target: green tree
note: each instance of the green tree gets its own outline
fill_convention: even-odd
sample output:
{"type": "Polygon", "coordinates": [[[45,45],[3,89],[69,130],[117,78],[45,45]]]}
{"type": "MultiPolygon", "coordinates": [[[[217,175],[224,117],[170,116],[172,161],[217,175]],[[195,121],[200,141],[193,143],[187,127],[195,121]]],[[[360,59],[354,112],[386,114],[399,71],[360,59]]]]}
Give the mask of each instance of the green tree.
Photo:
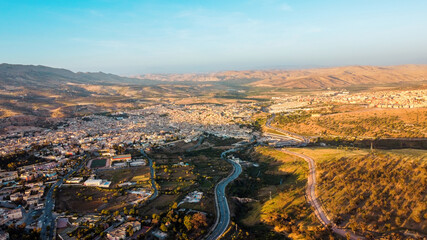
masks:
{"type": "Polygon", "coordinates": [[[165,224],[161,224],[160,229],[161,231],[166,232],[167,232],[167,228],[165,224]]]}
{"type": "Polygon", "coordinates": [[[160,216],[156,214],[153,214],[152,217],[152,219],[159,220],[160,218],[160,216]]]}
{"type": "Polygon", "coordinates": [[[190,231],[192,228],[192,224],[191,220],[192,220],[190,215],[188,215],[184,217],[184,224],[188,231],[190,231]]]}
{"type": "Polygon", "coordinates": [[[133,227],[132,226],[128,226],[126,230],[126,232],[128,236],[132,236],[134,233],[133,227]]]}

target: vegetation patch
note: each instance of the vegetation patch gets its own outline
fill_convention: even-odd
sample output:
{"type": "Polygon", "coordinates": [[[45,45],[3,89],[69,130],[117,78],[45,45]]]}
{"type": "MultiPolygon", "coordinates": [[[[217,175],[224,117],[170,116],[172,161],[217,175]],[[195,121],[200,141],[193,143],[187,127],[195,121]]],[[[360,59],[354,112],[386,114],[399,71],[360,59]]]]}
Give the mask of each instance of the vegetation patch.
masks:
{"type": "Polygon", "coordinates": [[[292,132],[310,136],[336,136],[350,138],[358,137],[379,138],[423,138],[427,137],[427,108],[411,109],[389,109],[385,110],[371,109],[348,111],[345,109],[337,107],[333,107],[329,109],[306,111],[301,111],[289,114],[282,113],[277,115],[273,123],[276,126],[292,132]],[[317,117],[312,116],[317,115],[317,117]]]}
{"type": "Polygon", "coordinates": [[[111,169],[99,171],[98,170],[97,177],[102,179],[106,179],[112,182],[112,183],[111,187],[115,187],[119,183],[133,180],[134,178],[142,180],[148,178],[146,177],[150,175],[148,166],[144,166],[142,167],[132,167],[115,169],[111,169]]]}
{"type": "Polygon", "coordinates": [[[89,167],[94,168],[105,167],[107,160],[105,159],[94,159],[93,161],[92,159],[91,166],[89,167]]]}
{"type": "Polygon", "coordinates": [[[117,189],[104,189],[93,187],[69,186],[63,186],[56,191],[56,198],[55,210],[60,212],[83,213],[92,213],[103,210],[115,210],[124,207],[128,203],[136,200],[137,198],[135,195],[129,194],[123,189],[115,190],[117,189]]]}
{"type": "Polygon", "coordinates": [[[250,238],[258,239],[259,238],[272,239],[283,238],[283,234],[292,239],[320,239],[332,236],[328,230],[323,228],[316,218],[312,209],[305,199],[305,188],[307,180],[308,166],[304,160],[284,153],[277,149],[266,147],[257,147],[251,152],[249,152],[246,156],[259,164],[259,167],[247,167],[239,179],[233,183],[229,190],[230,195],[239,197],[240,201],[236,202],[237,210],[237,222],[242,228],[250,233],[250,238]],[[241,199],[247,199],[246,202],[241,199]]]}
{"type": "Polygon", "coordinates": [[[406,155],[401,152],[395,153],[391,152],[387,153],[381,151],[357,156],[346,156],[318,162],[318,173],[320,198],[335,223],[339,225],[364,232],[368,236],[378,238],[377,234],[388,234],[392,232],[401,232],[405,230],[417,231],[423,234],[427,234],[427,194],[426,190],[427,182],[427,150],[422,154],[420,150],[415,153],[406,155]]]}

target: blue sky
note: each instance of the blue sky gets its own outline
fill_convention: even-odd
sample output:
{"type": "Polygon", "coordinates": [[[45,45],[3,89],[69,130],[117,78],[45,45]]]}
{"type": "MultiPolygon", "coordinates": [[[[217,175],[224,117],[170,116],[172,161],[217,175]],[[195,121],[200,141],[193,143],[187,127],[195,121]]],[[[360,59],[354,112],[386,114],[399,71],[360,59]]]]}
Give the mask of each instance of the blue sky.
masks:
{"type": "Polygon", "coordinates": [[[42,65],[66,68],[75,71],[101,71],[125,75],[148,73],[203,72],[230,70],[285,68],[303,68],[315,66],[421,64],[427,64],[427,1],[421,0],[357,0],[352,1],[326,0],[260,0],[236,1],[208,0],[163,1],[65,0],[0,0],[0,62],[42,65]]]}

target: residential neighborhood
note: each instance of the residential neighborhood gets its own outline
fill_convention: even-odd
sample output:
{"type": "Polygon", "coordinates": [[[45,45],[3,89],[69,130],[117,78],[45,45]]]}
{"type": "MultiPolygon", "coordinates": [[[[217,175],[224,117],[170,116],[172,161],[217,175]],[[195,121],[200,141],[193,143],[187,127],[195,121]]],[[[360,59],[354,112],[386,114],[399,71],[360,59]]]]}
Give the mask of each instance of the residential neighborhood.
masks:
{"type": "MultiPolygon", "coordinates": [[[[33,128],[23,131],[17,126],[1,135],[0,152],[3,159],[0,173],[1,225],[24,227],[28,233],[42,231],[42,235],[50,237],[56,235],[61,239],[75,239],[76,234],[83,234],[81,224],[94,223],[98,227],[106,225],[100,233],[107,239],[125,239],[135,234],[143,234],[152,227],[152,223],[140,225],[143,219],[136,220],[133,209],[131,214],[120,211],[114,213],[114,219],[110,219],[112,212],[100,209],[97,214],[85,214],[79,213],[77,218],[69,211],[63,212],[65,192],[76,191],[76,199],[83,198],[90,202],[97,197],[92,194],[103,190],[113,191],[115,197],[111,196],[102,201],[117,201],[113,200],[123,194],[121,205],[137,206],[153,196],[154,191],[152,185],[143,185],[151,178],[144,175],[134,177],[134,181],[117,182],[114,176],[124,171],[143,172],[149,169],[147,157],[123,152],[129,149],[149,149],[163,145],[171,147],[180,142],[184,144],[198,143],[200,135],[209,134],[223,138],[250,139],[252,130],[247,124],[251,122],[251,117],[258,107],[252,104],[205,105],[171,105],[157,105],[142,109],[106,114],[96,114],[66,119],[50,128],[33,128]],[[53,227],[46,221],[45,212],[48,207],[55,211],[52,216],[53,227]]],[[[204,192],[194,191],[182,200],[182,203],[199,203],[204,192]]],[[[175,168],[179,167],[188,168],[188,163],[178,161],[174,164],[175,168]]],[[[163,239],[165,233],[153,231],[153,235],[163,239]]],[[[119,203],[111,203],[107,208],[119,203]]]]}

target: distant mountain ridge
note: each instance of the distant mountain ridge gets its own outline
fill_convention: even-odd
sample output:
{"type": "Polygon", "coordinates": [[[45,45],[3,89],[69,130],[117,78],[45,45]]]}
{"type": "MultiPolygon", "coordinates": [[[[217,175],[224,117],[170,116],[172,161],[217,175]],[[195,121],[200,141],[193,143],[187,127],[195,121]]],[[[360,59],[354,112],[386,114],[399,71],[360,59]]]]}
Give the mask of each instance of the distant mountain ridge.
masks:
{"type": "Polygon", "coordinates": [[[19,87],[28,87],[30,88],[45,87],[49,88],[68,83],[83,84],[139,84],[150,85],[157,84],[157,81],[144,80],[118,76],[113,74],[109,74],[101,72],[93,73],[74,72],[65,69],[48,67],[44,66],[9,64],[4,63],[0,65],[0,84],[5,85],[9,85],[19,87]]]}
{"type": "Polygon", "coordinates": [[[333,87],[346,87],[356,85],[386,84],[390,83],[427,81],[427,65],[400,65],[396,66],[379,67],[377,66],[352,66],[328,68],[321,68],[298,70],[258,70],[236,71],[229,71],[205,74],[147,74],[134,77],[141,79],[148,79],[160,81],[182,81],[205,82],[223,82],[240,80],[240,82],[249,84],[250,86],[265,87],[296,88],[300,88],[315,89],[333,87]]]}
{"type": "Polygon", "coordinates": [[[427,81],[427,65],[405,65],[381,67],[375,66],[352,66],[329,68],[324,68],[297,70],[259,70],[237,71],[227,71],[215,73],[201,74],[147,74],[129,77],[125,77],[101,72],[92,73],[74,72],[64,69],[30,65],[0,64],[0,84],[4,86],[26,87],[33,88],[45,87],[50,88],[66,84],[122,85],[153,85],[176,84],[219,83],[231,83],[256,87],[304,88],[313,89],[359,85],[386,84],[390,83],[427,81]]]}
{"type": "Polygon", "coordinates": [[[263,79],[250,84],[253,86],[291,88],[303,88],[314,89],[334,87],[367,86],[382,85],[409,82],[420,82],[427,81],[427,65],[400,65],[398,66],[379,67],[375,66],[353,66],[330,68],[313,69],[289,71],[275,71],[263,74],[263,79]]]}
{"type": "Polygon", "coordinates": [[[0,119],[18,115],[46,117],[61,117],[81,115],[97,112],[110,111],[119,111],[124,108],[139,108],[153,102],[160,103],[185,98],[227,99],[232,100],[250,98],[246,90],[257,88],[267,94],[272,89],[312,89],[343,88],[356,85],[367,87],[393,85],[393,87],[407,86],[411,83],[417,85],[427,85],[427,65],[407,65],[386,67],[358,66],[297,70],[270,70],[232,71],[204,74],[148,74],[136,77],[125,77],[100,72],[94,73],[73,72],[68,70],[43,66],[4,64],[0,64],[0,119]]]}

